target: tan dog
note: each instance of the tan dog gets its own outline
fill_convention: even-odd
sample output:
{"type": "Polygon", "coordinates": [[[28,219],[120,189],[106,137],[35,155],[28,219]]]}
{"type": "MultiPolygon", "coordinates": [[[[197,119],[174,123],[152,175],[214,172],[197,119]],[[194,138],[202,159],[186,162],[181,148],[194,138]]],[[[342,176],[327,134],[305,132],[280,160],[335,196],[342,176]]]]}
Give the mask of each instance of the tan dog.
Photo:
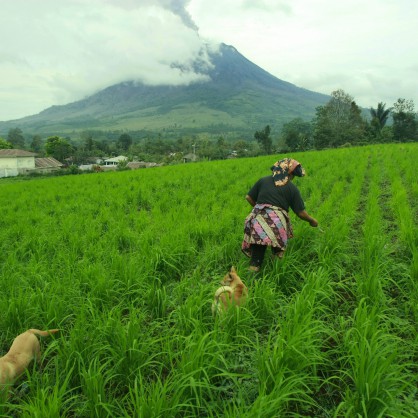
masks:
{"type": "Polygon", "coordinates": [[[212,304],[212,313],[215,314],[220,313],[225,311],[232,305],[238,306],[242,305],[246,301],[248,294],[248,290],[236,272],[235,268],[231,266],[231,269],[225,276],[221,284],[222,286],[216,290],[214,300],[212,304]]]}
{"type": "Polygon", "coordinates": [[[43,331],[35,329],[30,329],[15,338],[8,352],[4,356],[0,358],[0,393],[4,387],[13,385],[13,384],[21,374],[22,375],[33,359],[39,364],[40,364],[41,357],[40,344],[37,336],[48,336],[59,331],[58,329],[43,331]]]}

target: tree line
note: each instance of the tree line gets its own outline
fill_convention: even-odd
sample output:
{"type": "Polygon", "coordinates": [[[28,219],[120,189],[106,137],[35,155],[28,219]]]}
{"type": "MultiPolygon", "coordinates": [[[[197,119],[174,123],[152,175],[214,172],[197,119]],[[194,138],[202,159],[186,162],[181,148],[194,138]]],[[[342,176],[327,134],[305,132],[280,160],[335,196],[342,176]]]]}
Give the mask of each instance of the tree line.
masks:
{"type": "Polygon", "coordinates": [[[7,139],[0,138],[0,148],[13,148],[33,151],[39,156],[51,156],[64,163],[77,165],[93,163],[99,158],[111,157],[124,154],[130,160],[150,161],[168,164],[182,162],[185,156],[195,154],[200,159],[216,160],[239,156],[253,156],[258,155],[262,152],[256,142],[245,139],[234,139],[219,135],[215,137],[207,135],[190,135],[174,138],[164,137],[160,134],[148,134],[144,137],[130,133],[125,132],[115,136],[96,131],[84,131],[80,133],[78,138],[74,139],[68,137],[50,136],[43,140],[39,135],[35,135],[31,138],[26,138],[20,128],[13,128],[8,131],[7,139]]]}
{"type": "Polygon", "coordinates": [[[369,119],[364,117],[360,108],[351,96],[340,89],[332,92],[330,100],[323,106],[316,107],[316,116],[310,123],[297,118],[284,125],[282,129],[281,138],[290,151],[331,148],[353,145],[361,145],[373,143],[418,141],[418,123],[413,101],[400,98],[391,107],[387,108],[385,103],[379,102],[376,108],[369,108],[369,119]],[[389,126],[388,121],[391,116],[393,123],[389,126]]]}
{"type": "Polygon", "coordinates": [[[276,152],[299,151],[376,143],[418,141],[418,123],[413,101],[400,98],[390,108],[380,101],[376,108],[370,108],[367,119],[351,96],[340,89],[331,93],[331,98],[325,105],[317,107],[315,117],[310,121],[305,121],[300,118],[296,118],[283,125],[281,131],[274,142],[270,125],[254,133],[253,140],[220,135],[216,137],[205,135],[190,135],[177,138],[166,138],[160,134],[148,133],[144,135],[124,132],[116,134],[91,131],[82,131],[76,140],[68,137],[53,136],[43,139],[39,135],[35,135],[30,139],[26,138],[20,128],[10,129],[6,139],[0,138],[0,148],[28,149],[42,156],[51,156],[64,163],[79,165],[93,162],[99,157],[109,157],[123,154],[131,159],[168,163],[181,162],[186,154],[195,154],[201,159],[224,159],[230,157],[239,157],[254,156],[276,152]]]}

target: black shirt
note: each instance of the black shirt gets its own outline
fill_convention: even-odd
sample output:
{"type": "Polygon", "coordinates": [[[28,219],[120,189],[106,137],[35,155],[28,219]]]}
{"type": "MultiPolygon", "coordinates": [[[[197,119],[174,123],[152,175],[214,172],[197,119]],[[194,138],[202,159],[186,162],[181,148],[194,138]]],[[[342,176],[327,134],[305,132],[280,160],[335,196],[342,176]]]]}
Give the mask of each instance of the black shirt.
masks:
{"type": "Polygon", "coordinates": [[[275,187],[273,176],[267,176],[258,180],[248,193],[249,196],[258,204],[269,204],[280,207],[287,211],[291,208],[293,212],[298,213],[304,210],[305,206],[299,190],[296,185],[294,185],[290,180],[285,186],[275,187]]]}

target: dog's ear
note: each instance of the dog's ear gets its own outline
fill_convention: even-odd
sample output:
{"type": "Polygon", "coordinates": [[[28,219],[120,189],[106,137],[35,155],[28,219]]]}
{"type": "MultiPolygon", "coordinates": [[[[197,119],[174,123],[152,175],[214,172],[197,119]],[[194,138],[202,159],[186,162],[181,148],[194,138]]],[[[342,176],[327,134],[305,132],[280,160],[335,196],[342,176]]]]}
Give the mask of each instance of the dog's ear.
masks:
{"type": "Polygon", "coordinates": [[[229,285],[230,281],[230,272],[227,272],[220,283],[222,285],[229,285]]]}
{"type": "Polygon", "coordinates": [[[235,273],[236,275],[236,270],[234,266],[231,266],[230,273],[235,273]]]}
{"type": "Polygon", "coordinates": [[[225,276],[222,282],[224,285],[228,285],[229,286],[233,280],[233,275],[232,277],[230,272],[228,272],[225,276]]]}

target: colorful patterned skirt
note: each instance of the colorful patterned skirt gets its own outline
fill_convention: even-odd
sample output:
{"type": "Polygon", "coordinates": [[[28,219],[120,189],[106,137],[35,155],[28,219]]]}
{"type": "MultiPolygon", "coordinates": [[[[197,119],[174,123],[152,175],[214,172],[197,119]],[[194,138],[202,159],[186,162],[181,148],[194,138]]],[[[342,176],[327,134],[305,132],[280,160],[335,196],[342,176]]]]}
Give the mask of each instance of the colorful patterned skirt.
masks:
{"type": "Polygon", "coordinates": [[[251,244],[256,244],[270,246],[284,251],[286,247],[288,239],[293,237],[293,231],[288,214],[285,210],[273,205],[265,204],[256,204],[251,212],[247,217],[245,221],[244,232],[244,238],[242,244],[242,251],[246,256],[251,257],[251,252],[250,248],[251,244]]]}

